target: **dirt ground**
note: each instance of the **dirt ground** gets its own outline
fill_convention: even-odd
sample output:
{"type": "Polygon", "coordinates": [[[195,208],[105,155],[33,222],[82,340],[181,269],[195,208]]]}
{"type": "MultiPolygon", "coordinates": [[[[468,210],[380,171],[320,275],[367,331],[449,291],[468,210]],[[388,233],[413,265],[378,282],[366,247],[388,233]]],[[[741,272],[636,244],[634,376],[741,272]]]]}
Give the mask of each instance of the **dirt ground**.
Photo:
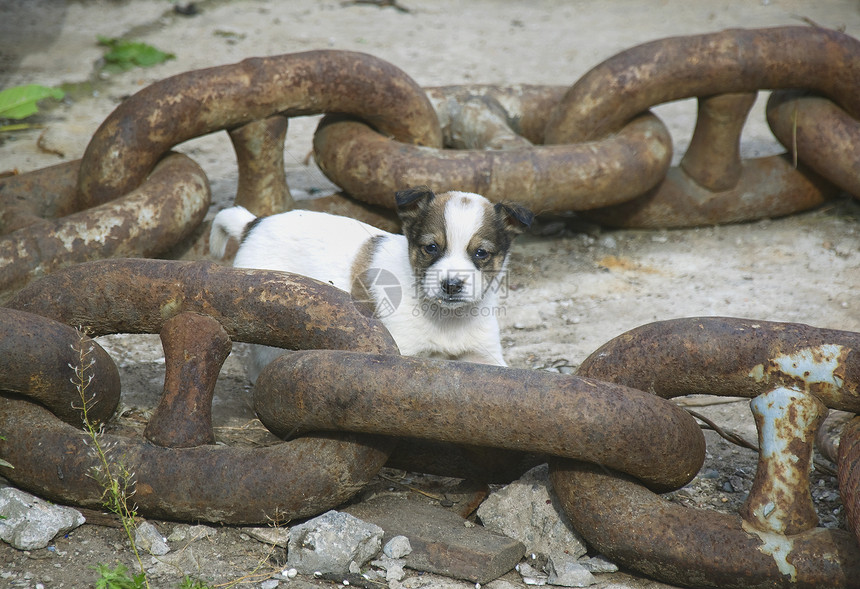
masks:
{"type": "MultiPolygon", "coordinates": [[[[80,157],[97,126],[125,97],[164,77],[193,69],[236,62],[244,58],[327,48],[365,51],[397,65],[423,86],[465,84],[571,84],[604,59],[639,43],[669,36],[713,32],[728,28],[804,24],[810,21],[860,37],[860,7],[855,0],[835,0],[813,3],[796,0],[689,2],[685,0],[609,1],[402,0],[391,6],[335,1],[216,0],[197,2],[197,15],[181,16],[169,1],[139,0],[25,1],[0,1],[0,88],[28,83],[76,85],[65,102],[39,116],[42,128],[0,136],[0,170],[26,172],[80,157]],[[134,38],[175,54],[177,58],[155,67],[110,75],[98,73],[97,35],[134,38]]],[[[630,329],[651,321],[690,316],[725,316],[804,323],[819,327],[860,331],[860,204],[846,197],[812,212],[743,224],[679,230],[610,230],[576,220],[542,220],[537,231],[515,242],[509,268],[511,287],[500,319],[505,352],[510,366],[533,369],[575,368],[601,344],[630,329]]],[[[21,552],[0,544],[0,587],[92,587],[96,563],[133,562],[121,529],[88,524],[39,551],[21,552]]],[[[185,571],[213,585],[236,582],[258,585],[284,565],[283,553],[249,537],[246,531],[224,527],[201,541],[173,543],[172,564],[144,558],[154,587],[175,587],[185,571]]],[[[689,505],[732,511],[741,505],[755,473],[754,454],[707,432],[708,458],[699,476],[672,498],[689,505]]],[[[163,359],[158,336],[110,336],[102,341],[122,369],[125,419],[141,415],[156,402],[163,378],[163,359]]],[[[233,201],[237,178],[235,158],[225,133],[217,133],[179,146],[205,169],[214,190],[210,216],[233,201]]],[[[237,344],[216,389],[216,422],[220,435],[255,426],[240,358],[245,350],[237,344]]],[[[291,119],[285,155],[289,184],[297,196],[334,190],[314,164],[306,164],[317,117],[291,119]]],[[[783,152],[763,119],[764,96],[760,96],[744,131],[744,158],[783,152]]],[[[674,135],[676,161],[683,155],[695,122],[695,101],[687,100],[655,108],[674,135]]],[[[754,441],[756,435],[746,400],[695,407],[722,426],[754,441]]],[[[834,478],[816,471],[811,478],[822,526],[844,526],[834,478]]],[[[598,587],[659,587],[664,585],[623,573],[600,576],[598,587]]],[[[426,575],[406,580],[409,587],[472,585],[426,575]]],[[[177,527],[175,523],[155,522],[166,537],[177,527]]],[[[315,581],[300,578],[280,585],[292,586],[315,581]]],[[[504,579],[522,585],[514,572],[504,579]]]]}

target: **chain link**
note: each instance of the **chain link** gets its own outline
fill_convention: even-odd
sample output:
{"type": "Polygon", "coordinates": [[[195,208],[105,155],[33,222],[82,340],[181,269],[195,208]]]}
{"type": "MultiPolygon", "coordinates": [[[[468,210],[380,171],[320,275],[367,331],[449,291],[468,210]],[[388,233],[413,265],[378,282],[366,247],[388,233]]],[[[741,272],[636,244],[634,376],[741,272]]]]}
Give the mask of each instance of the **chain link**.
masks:
{"type": "MultiPolygon", "coordinates": [[[[361,315],[346,294],[304,278],[197,262],[114,260],[64,266],[105,256],[156,255],[197,229],[210,204],[207,178],[191,160],[168,151],[187,139],[227,129],[239,162],[239,203],[262,215],[294,207],[284,176],[283,149],[288,117],[326,113],[313,139],[318,166],[347,193],[307,205],[387,224],[395,190],[414,185],[481,192],[493,200],[518,200],[540,212],[575,211],[607,225],[634,227],[691,226],[783,215],[818,205],[842,190],[860,198],[858,143],[860,41],[838,32],[812,27],[782,27],[663,39],[635,47],[599,64],[571,87],[448,87],[423,90],[401,70],[371,55],[327,50],[271,57],[176,75],[144,89],[121,104],[95,133],[81,161],[0,181],[0,297],[13,297],[0,312],[3,344],[18,351],[0,355],[2,387],[41,403],[0,397],[1,457],[16,465],[7,478],[50,499],[96,507],[102,491],[92,477],[85,435],[73,427],[81,417],[67,406],[66,357],[53,353],[77,334],[62,326],[86,326],[94,336],[118,332],[161,333],[166,359],[165,390],[141,440],[115,435],[106,440],[135,469],[136,501],[144,516],[253,524],[312,515],[346,500],[384,465],[396,436],[415,430],[409,414],[374,420],[379,403],[429,402],[425,394],[452,388],[443,376],[476,383],[465,408],[439,394],[427,411],[441,417],[421,435],[440,441],[477,444],[554,455],[553,483],[572,519],[593,545],[635,570],[670,582],[706,586],[859,586],[860,552],[855,538],[844,532],[811,528],[808,512],[786,528],[761,519],[762,505],[790,514],[795,500],[809,510],[795,483],[788,501],[765,493],[759,480],[742,518],[669,506],[639,483],[605,469],[618,468],[660,490],[684,485],[702,464],[701,434],[687,415],[642,390],[666,397],[685,394],[781,395],[774,390],[800,391],[813,414],[824,405],[858,412],[858,334],[760,322],[700,319],[654,324],[606,344],[584,363],[577,378],[505,369],[402,358],[382,325],[361,315]],[[284,437],[317,429],[351,429],[361,434],[311,434],[261,450],[215,446],[209,410],[216,376],[233,340],[317,351],[289,353],[262,373],[255,407],[266,425],[284,437]],[[789,154],[742,161],[739,138],[757,90],[775,88],[767,106],[768,123],[789,154]],[[700,110],[691,145],[678,166],[670,167],[673,142],[663,123],[648,109],[663,102],[697,96],[700,110]],[[489,400],[504,395],[507,405],[525,411],[557,393],[555,413],[527,419],[515,445],[497,435],[513,427],[489,400]],[[832,381],[812,381],[778,362],[807,353],[832,366],[832,381]],[[579,406],[592,407],[585,434],[564,428],[579,406]],[[36,350],[20,343],[36,330],[54,334],[36,350]],[[609,433],[616,443],[587,447],[580,441],[609,433]],[[34,365],[60,369],[25,383],[34,365]],[[484,416],[466,423],[455,419],[464,409],[484,416]],[[108,226],[99,234],[74,227],[108,226]],[[416,372],[439,375],[434,379],[415,379],[416,372]]],[[[858,426],[854,418],[839,451],[840,489],[854,534],[860,536],[858,426]]],[[[114,413],[119,392],[112,360],[92,342],[101,389],[94,389],[100,420],[114,413]]],[[[774,417],[783,426],[795,417],[774,417]]]]}

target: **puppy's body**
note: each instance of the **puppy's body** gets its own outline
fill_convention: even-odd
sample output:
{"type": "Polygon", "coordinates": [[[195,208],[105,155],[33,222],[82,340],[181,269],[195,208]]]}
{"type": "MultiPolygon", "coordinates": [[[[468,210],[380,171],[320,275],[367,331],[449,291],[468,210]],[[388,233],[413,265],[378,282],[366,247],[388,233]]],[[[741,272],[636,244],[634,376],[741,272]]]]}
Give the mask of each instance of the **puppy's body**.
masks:
{"type": "MultiPolygon", "coordinates": [[[[404,235],[392,234],[348,217],[298,210],[258,219],[241,206],[220,211],[213,223],[209,246],[215,255],[222,256],[229,236],[241,240],[233,266],[286,271],[311,277],[351,293],[381,319],[404,355],[421,355],[504,365],[498,327],[498,302],[511,239],[531,222],[531,214],[520,208],[493,204],[477,194],[454,192],[436,195],[424,188],[398,193],[398,211],[403,222],[404,235]]],[[[283,350],[258,346],[253,352],[248,374],[253,382],[261,369],[283,350]]]]}

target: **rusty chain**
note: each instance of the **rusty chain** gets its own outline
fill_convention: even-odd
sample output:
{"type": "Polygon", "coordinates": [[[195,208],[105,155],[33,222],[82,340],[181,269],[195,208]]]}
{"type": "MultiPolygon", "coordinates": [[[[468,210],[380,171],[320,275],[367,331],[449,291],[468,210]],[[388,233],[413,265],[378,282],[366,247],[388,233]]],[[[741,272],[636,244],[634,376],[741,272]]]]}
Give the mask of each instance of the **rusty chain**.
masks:
{"type": "MultiPolygon", "coordinates": [[[[90,262],[59,271],[21,290],[0,312],[3,325],[14,329],[16,318],[40,315],[39,330],[56,323],[86,326],[92,336],[114,333],[161,333],[165,356],[165,381],[161,399],[140,439],[106,433],[102,442],[134,473],[134,498],[141,513],[152,517],[231,523],[257,523],[308,516],[343,502],[380,470],[391,450],[392,442],[379,436],[311,435],[266,448],[243,448],[214,445],[210,408],[217,375],[233,340],[295,348],[341,348],[374,352],[397,353],[396,345],[380,322],[361,315],[347,294],[307,278],[265,271],[232,269],[210,263],[134,259],[90,262]]],[[[3,474],[17,484],[50,499],[98,508],[104,491],[91,474],[97,463],[83,431],[56,420],[50,411],[19,399],[1,398],[0,429],[4,433],[3,454],[16,467],[3,474]]],[[[79,397],[65,382],[62,391],[52,392],[56,405],[73,404],[79,397]]],[[[95,406],[116,407],[116,396],[112,391],[93,400],[95,406]]],[[[68,379],[72,362],[55,366],[68,379]]],[[[40,402],[45,397],[19,390],[40,402]]],[[[62,345],[70,335],[45,348],[62,345]]],[[[101,380],[105,371],[100,369],[94,382],[101,380]]]]}
{"type": "Polygon", "coordinates": [[[592,69],[572,87],[457,87],[422,90],[403,71],[368,55],[338,51],[320,51],[246,60],[240,63],[184,73],[157,82],[127,99],[98,128],[81,161],[0,181],[0,230],[8,234],[0,239],[0,296],[51,270],[89,259],[128,255],[159,255],[186,237],[208,205],[208,194],[178,215],[164,214],[162,224],[187,222],[164,235],[136,235],[132,213],[112,211],[98,218],[96,208],[135,190],[172,147],[192,137],[226,128],[236,151],[239,170],[238,202],[260,216],[295,207],[285,180],[282,157],[288,116],[327,113],[313,139],[318,166],[352,198],[333,197],[311,201],[307,207],[348,214],[391,229],[391,194],[407,186],[425,184],[438,191],[453,189],[477,191],[494,201],[514,197],[539,212],[578,211],[607,226],[666,227],[721,223],[782,215],[814,207],[843,190],[860,197],[857,181],[857,76],[852,65],[860,55],[860,42],[845,34],[814,27],[783,27],[770,29],[742,30],[659,40],[624,51],[592,69]],[[768,108],[768,121],[792,155],[741,161],[739,154],[740,133],[757,89],[802,88],[825,97],[799,97],[774,92],[768,108]],[[679,166],[669,168],[673,144],[664,124],[647,109],[662,102],[699,96],[699,116],[691,144],[679,166]],[[82,216],[52,225],[42,219],[74,213],[82,216]],[[443,149],[442,119],[449,143],[471,149],[443,149]],[[44,201],[30,203],[33,191],[45,193],[44,201]],[[82,240],[67,239],[71,230],[81,231],[82,240]],[[32,243],[21,253],[20,242],[32,243]]]}
{"type": "MultiPolygon", "coordinates": [[[[576,378],[400,357],[384,327],[359,313],[345,294],[306,279],[199,263],[128,260],[78,263],[102,257],[159,255],[193,234],[209,207],[208,180],[195,163],[169,149],[204,133],[227,129],[240,167],[237,202],[262,215],[294,207],[282,165],[288,117],[326,113],[313,139],[318,166],[348,194],[309,205],[390,224],[391,194],[407,185],[478,191],[495,200],[514,197],[539,211],[577,211],[607,225],[634,227],[690,226],[783,215],[818,205],[841,190],[858,197],[859,41],[838,32],[809,27],[786,27],[664,39],[635,47],[597,66],[571,87],[454,87],[422,89],[402,71],[372,56],[334,50],[262,58],[178,75],[156,83],[127,99],[101,124],[80,161],[0,181],[0,298],[11,298],[0,311],[4,350],[0,388],[44,404],[0,397],[0,430],[7,436],[0,455],[17,466],[7,478],[50,499],[95,507],[101,499],[69,387],[62,372],[69,360],[51,346],[34,345],[33,334],[49,333],[59,347],[78,340],[73,326],[86,326],[93,336],[116,332],[161,333],[167,369],[161,399],[140,440],[116,435],[108,440],[132,465],[141,514],[243,524],[315,514],[348,498],[386,463],[397,435],[555,455],[553,482],[569,513],[589,542],[629,567],[670,582],[708,586],[858,586],[860,582],[860,424],[856,417],[846,425],[838,452],[840,489],[854,535],[815,528],[803,488],[778,500],[762,474],[741,517],[731,518],[669,506],[652,493],[682,486],[696,474],[704,455],[702,436],[691,417],[661,398],[696,392],[748,396],[805,409],[811,417],[797,432],[803,458],[823,405],[858,413],[858,334],[790,325],[700,319],[654,324],[606,344],[585,362],[576,378]],[[291,441],[255,450],[214,446],[210,407],[216,375],[234,340],[310,350],[287,354],[264,371],[255,393],[256,410],[268,428],[291,441]],[[759,89],[775,89],[767,105],[768,123],[790,154],[741,161],[739,135],[759,89]],[[689,149],[677,167],[670,167],[673,143],[665,126],[648,108],[667,101],[698,96],[699,116],[689,149]],[[817,350],[834,345],[832,381],[812,384],[781,367],[780,359],[817,350]],[[502,440],[492,418],[501,405],[533,411],[552,398],[552,409],[533,413],[531,421],[542,424],[502,440]],[[482,391],[468,391],[469,415],[450,399],[425,392],[449,390],[452,378],[482,383],[482,391]],[[432,421],[419,433],[409,415],[377,412],[408,402],[423,404],[432,421]],[[639,449],[624,443],[626,431],[662,424],[639,449]],[[583,432],[566,431],[570,419],[583,421],[583,432]],[[26,436],[34,427],[43,433],[39,445],[26,436]],[[211,472],[219,472],[226,485],[212,485],[211,472]],[[316,465],[296,474],[293,464],[316,465]],[[33,364],[47,368],[30,379],[33,364]],[[333,369],[352,378],[324,376],[333,369]],[[666,536],[654,543],[653,529],[666,536]]],[[[84,337],[99,377],[96,420],[109,419],[120,395],[114,362],[95,342],[84,337]]],[[[756,408],[760,430],[776,420],[756,408]]],[[[780,469],[763,459],[759,473],[780,469]]]]}
{"type": "MultiPolygon", "coordinates": [[[[860,550],[849,532],[816,528],[817,517],[812,504],[808,476],[815,430],[829,407],[857,413],[860,408],[860,334],[793,324],[725,318],[689,318],[652,323],[627,332],[598,348],[582,364],[577,374],[649,391],[663,398],[699,394],[751,397],[762,451],[754,483],[739,517],[691,509],[667,503],[630,478],[581,463],[556,461],[553,468],[552,482],[574,524],[592,544],[638,571],[674,583],[713,587],[775,586],[775,578],[793,587],[856,586],[860,581],[860,550]],[[791,460],[780,462],[780,453],[773,450],[774,440],[789,448],[791,460]],[[652,563],[660,563],[659,574],[652,563]]],[[[859,465],[856,417],[843,435],[839,461],[840,492],[846,511],[854,515],[860,507],[860,488],[855,484],[859,465]]]]}

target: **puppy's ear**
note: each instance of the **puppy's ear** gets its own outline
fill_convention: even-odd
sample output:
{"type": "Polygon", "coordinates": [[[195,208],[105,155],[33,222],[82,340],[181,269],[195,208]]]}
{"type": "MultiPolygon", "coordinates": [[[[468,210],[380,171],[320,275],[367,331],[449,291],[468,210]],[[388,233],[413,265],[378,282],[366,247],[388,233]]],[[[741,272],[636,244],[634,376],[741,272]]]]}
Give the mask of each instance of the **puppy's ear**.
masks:
{"type": "Polygon", "coordinates": [[[504,228],[509,235],[513,236],[523,233],[532,223],[535,215],[528,209],[520,205],[514,204],[498,203],[494,205],[496,214],[501,221],[504,228]]]}
{"type": "Polygon", "coordinates": [[[395,193],[395,201],[398,214],[404,222],[411,220],[421,212],[436,196],[434,192],[427,186],[419,186],[399,191],[395,193]]]}
{"type": "Polygon", "coordinates": [[[428,186],[418,186],[395,192],[395,200],[397,208],[406,208],[426,202],[430,202],[436,195],[428,186]]]}

